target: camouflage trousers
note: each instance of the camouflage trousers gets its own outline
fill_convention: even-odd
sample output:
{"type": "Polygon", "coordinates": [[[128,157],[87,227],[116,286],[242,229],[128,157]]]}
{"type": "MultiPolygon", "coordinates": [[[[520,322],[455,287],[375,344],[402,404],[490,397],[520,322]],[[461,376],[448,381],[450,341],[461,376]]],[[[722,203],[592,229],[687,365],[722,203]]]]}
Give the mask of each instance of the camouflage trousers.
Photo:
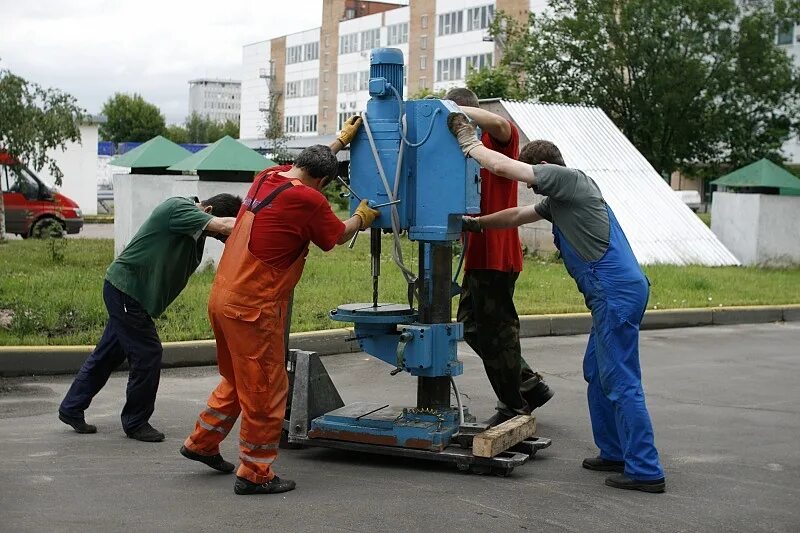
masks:
{"type": "Polygon", "coordinates": [[[457,316],[458,321],[464,323],[464,339],[482,360],[489,380],[499,401],[498,410],[519,413],[530,413],[529,401],[524,397],[541,383],[541,376],[532,370],[522,357],[519,336],[519,318],[513,301],[515,286],[519,273],[488,270],[471,270],[464,273],[457,316]]]}

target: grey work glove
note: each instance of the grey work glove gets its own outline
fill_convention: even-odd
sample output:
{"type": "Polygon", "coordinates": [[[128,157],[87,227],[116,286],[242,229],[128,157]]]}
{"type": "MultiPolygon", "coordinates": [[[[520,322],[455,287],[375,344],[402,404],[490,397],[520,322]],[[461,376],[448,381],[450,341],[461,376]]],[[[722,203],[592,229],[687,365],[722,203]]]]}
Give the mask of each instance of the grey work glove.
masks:
{"type": "Polygon", "coordinates": [[[478,146],[482,146],[481,142],[477,137],[476,129],[470,122],[467,116],[462,113],[451,112],[448,117],[447,121],[448,127],[452,134],[456,136],[457,140],[462,151],[465,156],[469,156],[471,150],[478,146]]]}
{"type": "Polygon", "coordinates": [[[463,231],[474,232],[479,233],[483,231],[483,229],[480,224],[478,217],[472,218],[474,217],[464,216],[462,218],[462,227],[463,231]]]}

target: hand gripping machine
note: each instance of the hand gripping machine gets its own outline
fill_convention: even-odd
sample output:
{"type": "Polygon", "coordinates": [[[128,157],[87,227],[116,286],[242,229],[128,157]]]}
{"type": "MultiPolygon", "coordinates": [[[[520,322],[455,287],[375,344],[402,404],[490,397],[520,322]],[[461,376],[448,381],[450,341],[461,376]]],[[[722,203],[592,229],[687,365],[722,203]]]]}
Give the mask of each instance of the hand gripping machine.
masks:
{"type": "Polygon", "coordinates": [[[484,473],[508,474],[551,441],[533,437],[493,457],[475,457],[470,450],[473,437],[487,428],[476,423],[462,404],[454,378],[464,371],[457,354],[457,343],[463,339],[463,324],[451,321],[453,296],[458,293],[452,277],[452,242],[461,237],[462,215],[480,212],[480,180],[478,163],[463,156],[456,140],[447,127],[448,114],[459,109],[453,102],[435,99],[402,101],[404,60],[401,50],[388,48],[372,49],[368,101],[361,128],[351,144],[350,183],[352,213],[361,197],[370,198],[382,213],[371,228],[370,241],[373,288],[373,302],[342,305],[329,313],[332,320],[354,323],[354,337],[363,351],[393,366],[392,375],[405,371],[418,378],[416,406],[401,408],[381,402],[358,402],[345,406],[316,355],[293,350],[287,367],[293,379],[287,429],[290,444],[348,449],[363,452],[424,458],[454,463],[461,469],[484,473]],[[385,304],[378,301],[382,231],[393,233],[393,257],[409,284],[408,304],[385,304]],[[418,276],[403,264],[400,236],[403,232],[419,244],[418,276]],[[451,406],[450,389],[455,391],[456,407],[451,406]],[[413,306],[415,296],[419,308],[413,306]]]}

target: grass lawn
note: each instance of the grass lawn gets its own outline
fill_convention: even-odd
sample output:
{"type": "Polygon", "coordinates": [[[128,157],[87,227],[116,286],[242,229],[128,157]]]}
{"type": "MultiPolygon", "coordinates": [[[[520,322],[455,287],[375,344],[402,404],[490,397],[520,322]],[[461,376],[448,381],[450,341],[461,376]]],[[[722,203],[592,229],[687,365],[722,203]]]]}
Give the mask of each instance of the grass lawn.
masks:
{"type": "MultiPolygon", "coordinates": [[[[33,344],[92,344],[99,340],[106,318],[101,292],[105,269],[113,258],[113,240],[76,239],[67,241],[64,263],[54,263],[46,242],[13,240],[0,247],[0,345],[33,344]],[[10,325],[2,326],[8,319],[8,309],[14,313],[10,325]]],[[[645,268],[653,284],[649,307],[659,309],[689,307],[800,303],[800,269],[778,269],[653,266],[645,268]]],[[[372,287],[369,263],[369,239],[363,233],[352,251],[345,246],[326,254],[312,247],[303,277],[296,291],[293,331],[305,331],[343,326],[327,319],[327,312],[341,303],[371,301],[372,287]]],[[[582,298],[560,262],[528,258],[517,286],[517,305],[519,314],[556,313],[585,311],[582,298]]],[[[212,338],[206,313],[207,295],[214,276],[212,271],[195,273],[182,294],[156,322],[162,339],[166,341],[212,338]]],[[[405,282],[389,256],[390,242],[385,239],[380,292],[382,301],[404,302],[406,293],[405,282]]],[[[417,267],[416,245],[406,242],[406,262],[417,267]]]]}

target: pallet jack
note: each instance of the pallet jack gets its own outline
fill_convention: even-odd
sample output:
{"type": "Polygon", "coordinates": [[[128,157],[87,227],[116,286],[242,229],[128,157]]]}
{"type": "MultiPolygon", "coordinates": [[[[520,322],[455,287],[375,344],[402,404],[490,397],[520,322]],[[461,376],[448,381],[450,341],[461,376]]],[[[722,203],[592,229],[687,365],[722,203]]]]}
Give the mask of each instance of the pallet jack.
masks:
{"type": "Polygon", "coordinates": [[[452,321],[452,298],[460,291],[452,278],[452,243],[461,237],[461,216],[480,212],[480,177],[478,163],[465,157],[447,127],[447,115],[459,109],[453,102],[435,99],[403,101],[403,54],[399,49],[379,48],[371,51],[369,98],[362,127],[350,147],[350,205],[352,213],[362,197],[372,199],[382,213],[370,231],[373,302],[343,304],[329,313],[332,320],[354,323],[354,337],[361,350],[392,365],[391,375],[405,371],[418,378],[416,407],[395,407],[380,401],[345,405],[316,353],[292,350],[286,362],[291,384],[286,428],[290,445],[314,446],[448,462],[467,472],[507,475],[552,442],[548,438],[530,437],[491,457],[477,457],[471,448],[473,439],[489,427],[476,422],[463,404],[454,378],[463,373],[463,365],[457,356],[457,343],[463,339],[463,324],[452,321]],[[392,258],[404,274],[409,286],[407,304],[381,303],[378,296],[383,231],[393,235],[392,258]],[[403,232],[419,245],[419,266],[416,274],[404,266],[400,236],[403,232]],[[455,393],[456,407],[450,404],[451,387],[455,393]]]}

